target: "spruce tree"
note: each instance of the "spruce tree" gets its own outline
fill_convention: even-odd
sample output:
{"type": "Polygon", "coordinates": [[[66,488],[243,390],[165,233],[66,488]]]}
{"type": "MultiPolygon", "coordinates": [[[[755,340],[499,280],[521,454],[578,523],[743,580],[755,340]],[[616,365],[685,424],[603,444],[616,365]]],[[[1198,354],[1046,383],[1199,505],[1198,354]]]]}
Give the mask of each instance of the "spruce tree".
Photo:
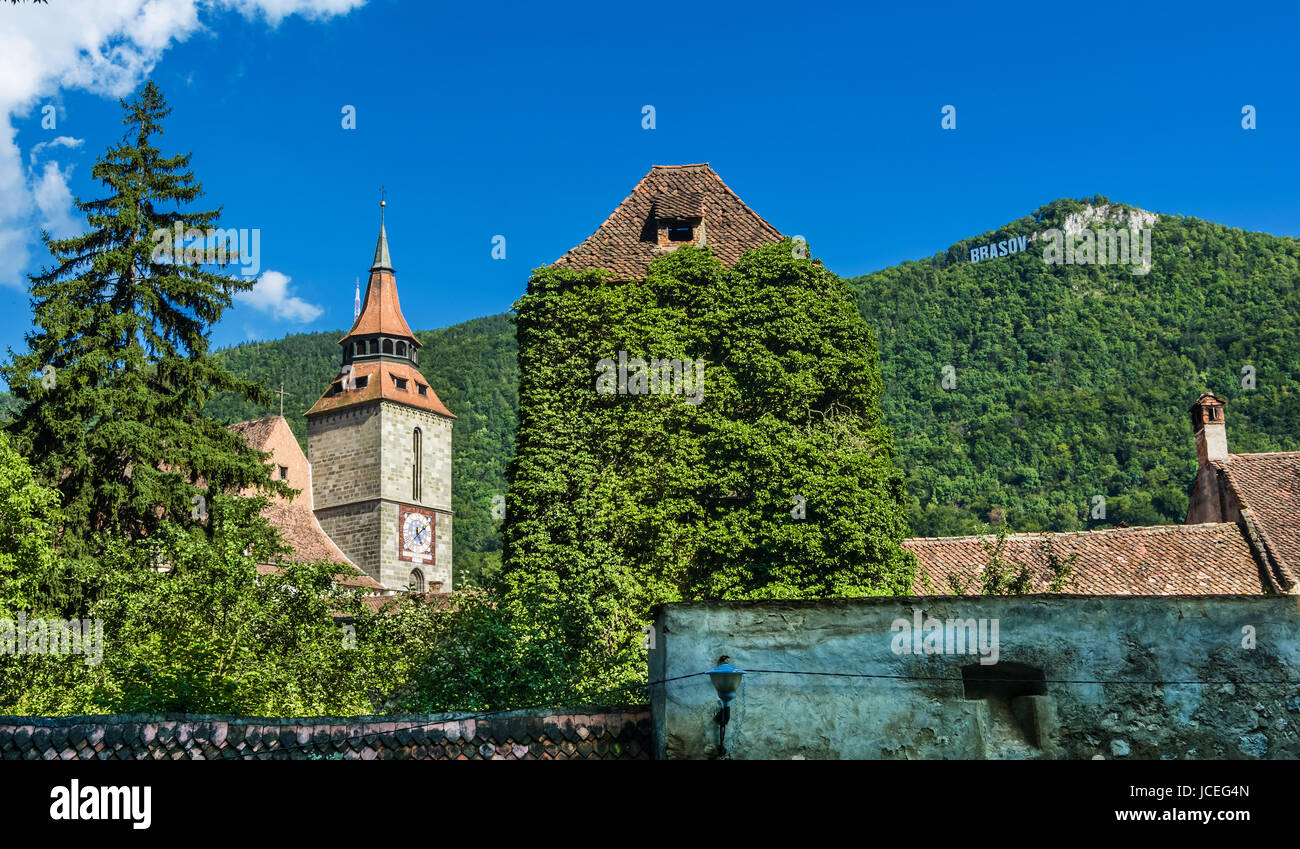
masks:
{"type": "Polygon", "coordinates": [[[15,356],[3,372],[23,408],[9,427],[9,435],[45,481],[59,490],[63,528],[58,542],[67,558],[98,553],[108,537],[135,538],[149,534],[165,521],[203,522],[212,493],[256,487],[286,494],[291,491],[268,475],[263,454],[249,448],[243,438],[201,414],[205,403],[219,391],[236,392],[262,405],[271,403],[267,390],[233,375],[210,353],[208,334],[238,291],[250,289],[256,281],[213,271],[237,260],[205,265],[200,258],[153,256],[164,231],[216,228],[220,212],[187,210],[204,193],[189,167],[191,155],[163,156],[154,142],[169,111],[159,88],[151,80],[124,106],[124,139],[98,160],[91,174],[108,188],[103,199],[75,202],[90,227],[85,234],[62,240],[41,236],[55,263],[30,279],[34,320],[26,354],[15,356]]]}

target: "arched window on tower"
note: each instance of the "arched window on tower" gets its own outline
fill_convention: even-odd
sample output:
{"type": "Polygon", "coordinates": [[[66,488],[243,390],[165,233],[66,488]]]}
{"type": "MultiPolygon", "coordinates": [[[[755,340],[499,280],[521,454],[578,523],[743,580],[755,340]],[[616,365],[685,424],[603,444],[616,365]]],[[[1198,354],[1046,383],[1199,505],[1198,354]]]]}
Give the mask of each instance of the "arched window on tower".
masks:
{"type": "Polygon", "coordinates": [[[393,354],[393,341],[390,339],[384,339],[382,345],[382,353],[387,354],[393,354]]]}
{"type": "Polygon", "coordinates": [[[413,432],[413,458],[412,481],[412,499],[418,502],[421,498],[422,456],[422,431],[416,427],[413,432]]]}
{"type": "Polygon", "coordinates": [[[412,570],[410,574],[409,585],[414,592],[424,592],[426,587],[424,577],[421,570],[417,568],[412,570]]]}
{"type": "Polygon", "coordinates": [[[396,356],[406,357],[406,343],[403,341],[398,341],[396,344],[396,356]]]}

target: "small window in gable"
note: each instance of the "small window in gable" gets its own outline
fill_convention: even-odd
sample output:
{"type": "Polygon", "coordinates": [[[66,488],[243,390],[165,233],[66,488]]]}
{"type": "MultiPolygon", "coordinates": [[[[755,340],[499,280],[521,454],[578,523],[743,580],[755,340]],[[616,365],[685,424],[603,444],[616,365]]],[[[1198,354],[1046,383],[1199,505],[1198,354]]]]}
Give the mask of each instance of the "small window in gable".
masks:
{"type": "Polygon", "coordinates": [[[279,478],[282,480],[288,480],[288,467],[280,465],[279,468],[279,478]]]}
{"type": "Polygon", "coordinates": [[[669,241],[674,242],[688,242],[693,240],[694,236],[694,228],[690,227],[673,227],[668,230],[669,241]]]}
{"type": "Polygon", "coordinates": [[[355,379],[355,385],[357,389],[367,388],[368,384],[369,376],[360,376],[355,379]]]}
{"type": "Polygon", "coordinates": [[[394,376],[393,379],[395,387],[399,390],[408,391],[408,380],[405,378],[401,378],[394,376]]]}
{"type": "Polygon", "coordinates": [[[427,397],[428,392],[428,388],[426,385],[417,383],[417,391],[420,396],[427,397]]]}

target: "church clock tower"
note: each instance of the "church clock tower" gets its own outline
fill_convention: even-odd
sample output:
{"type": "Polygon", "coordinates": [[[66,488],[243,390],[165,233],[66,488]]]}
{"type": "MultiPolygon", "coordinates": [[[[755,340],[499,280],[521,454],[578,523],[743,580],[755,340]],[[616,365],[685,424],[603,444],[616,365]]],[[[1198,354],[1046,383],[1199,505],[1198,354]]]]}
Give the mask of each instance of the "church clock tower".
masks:
{"type": "Polygon", "coordinates": [[[341,339],[343,368],[306,416],[315,514],[324,532],[359,567],[389,589],[452,590],[451,446],[453,417],[418,370],[418,350],[421,346],[402,316],[382,215],[381,227],[362,308],[348,333],[341,339]]]}

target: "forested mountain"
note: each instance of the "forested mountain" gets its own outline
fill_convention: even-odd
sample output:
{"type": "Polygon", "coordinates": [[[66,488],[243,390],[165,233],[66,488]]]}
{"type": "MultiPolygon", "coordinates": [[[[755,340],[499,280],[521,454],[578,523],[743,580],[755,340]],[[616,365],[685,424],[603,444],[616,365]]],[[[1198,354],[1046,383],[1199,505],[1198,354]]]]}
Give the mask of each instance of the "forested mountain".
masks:
{"type": "MultiPolygon", "coordinates": [[[[878,339],[886,393],[883,406],[913,501],[910,516],[913,535],[939,536],[987,531],[989,521],[1004,519],[1016,530],[1067,529],[1182,522],[1196,461],[1187,408],[1201,391],[1211,390],[1228,399],[1228,442],[1233,452],[1300,449],[1300,240],[1239,230],[1191,218],[1161,215],[1154,227],[1150,273],[1134,274],[1131,265],[1048,265],[1039,239],[1013,255],[970,262],[969,249],[1020,236],[1034,238],[1073,215],[1106,208],[1111,216],[1129,208],[1096,197],[1086,201],[1058,200],[1019,220],[952,246],[942,254],[847,280],[878,339]],[[1105,498],[1105,519],[1092,519],[1097,495],[1105,498]],[[951,366],[952,389],[943,388],[944,366],[951,366]],[[1252,373],[1255,388],[1242,387],[1252,373]]],[[[503,492],[517,418],[517,349],[510,316],[498,315],[420,334],[422,371],[457,418],[453,442],[456,580],[463,585],[499,567],[501,541],[491,497],[503,492]]],[[[339,369],[338,331],[240,345],[220,352],[232,369],[276,391],[284,380],[286,417],[305,444],[305,412],[339,369]]],[[[218,398],[207,407],[212,415],[232,421],[274,413],[218,398]]]]}
{"type": "MultiPolygon", "coordinates": [[[[990,518],[1004,517],[1014,530],[1053,530],[1182,522],[1195,467],[1195,449],[1186,409],[1200,392],[1210,390],[1228,399],[1228,447],[1235,452],[1300,449],[1300,240],[1247,232],[1191,218],[1161,215],[1154,227],[1151,271],[1135,274],[1132,265],[1047,264],[1042,239],[1013,255],[970,263],[970,248],[1062,227],[1067,216],[1121,215],[1130,210],[1098,196],[1087,203],[1062,199],[995,231],[961,242],[927,261],[911,262],[847,281],[858,294],[860,310],[878,334],[886,393],[884,408],[913,498],[912,530],[915,535],[937,536],[978,532],[990,518]],[[1092,517],[1096,496],[1105,497],[1105,520],[1092,517]],[[944,366],[955,382],[943,387],[944,366]]],[[[1093,228],[1118,225],[1094,221],[1093,228]]]]}

